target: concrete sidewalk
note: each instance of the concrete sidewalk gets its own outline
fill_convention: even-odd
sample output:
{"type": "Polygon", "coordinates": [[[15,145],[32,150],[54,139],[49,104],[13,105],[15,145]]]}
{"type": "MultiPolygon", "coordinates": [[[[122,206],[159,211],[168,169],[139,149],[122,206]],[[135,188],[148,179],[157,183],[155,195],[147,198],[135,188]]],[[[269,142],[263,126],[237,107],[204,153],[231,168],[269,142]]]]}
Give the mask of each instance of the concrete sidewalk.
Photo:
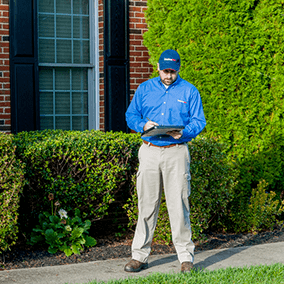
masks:
{"type": "MultiPolygon", "coordinates": [[[[40,268],[22,269],[0,271],[0,284],[37,284],[41,283],[48,284],[84,284],[93,280],[102,281],[107,281],[113,279],[119,279],[133,277],[145,276],[157,272],[168,273],[180,271],[180,265],[175,254],[166,255],[150,256],[149,261],[149,268],[138,273],[130,273],[124,272],[124,266],[130,259],[126,258],[77,264],[57,266],[52,266],[40,268]]],[[[197,252],[195,256],[194,266],[197,268],[204,268],[209,270],[213,270],[221,268],[234,267],[239,267],[264,264],[284,263],[284,242],[225,249],[197,252]]]]}

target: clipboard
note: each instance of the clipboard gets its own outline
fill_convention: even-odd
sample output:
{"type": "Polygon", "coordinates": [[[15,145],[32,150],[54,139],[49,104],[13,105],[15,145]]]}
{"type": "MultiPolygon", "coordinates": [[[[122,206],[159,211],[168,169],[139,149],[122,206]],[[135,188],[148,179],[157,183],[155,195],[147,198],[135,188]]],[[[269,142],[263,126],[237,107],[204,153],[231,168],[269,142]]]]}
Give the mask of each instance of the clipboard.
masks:
{"type": "Polygon", "coordinates": [[[179,131],[185,128],[184,126],[178,125],[171,125],[167,126],[163,125],[158,125],[160,126],[154,126],[145,131],[141,134],[141,138],[142,136],[145,137],[161,135],[167,135],[166,133],[169,131],[175,131],[173,130],[179,131]]]}

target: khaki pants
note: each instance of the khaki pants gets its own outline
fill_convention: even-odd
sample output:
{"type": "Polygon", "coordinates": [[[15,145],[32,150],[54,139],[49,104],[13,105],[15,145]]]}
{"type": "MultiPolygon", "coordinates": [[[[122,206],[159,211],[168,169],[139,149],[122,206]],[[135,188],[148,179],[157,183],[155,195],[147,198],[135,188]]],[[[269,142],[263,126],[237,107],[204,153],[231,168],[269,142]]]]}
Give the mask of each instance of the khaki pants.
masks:
{"type": "Polygon", "coordinates": [[[152,240],[157,221],[158,214],[161,198],[162,189],[164,189],[171,227],[173,244],[174,244],[177,252],[178,258],[180,262],[189,261],[193,262],[194,254],[194,245],[191,239],[191,229],[189,215],[190,211],[189,208],[188,197],[190,194],[190,174],[189,170],[190,164],[190,156],[187,144],[182,144],[167,148],[150,146],[143,143],[139,150],[139,169],[137,175],[138,211],[138,220],[132,245],[132,258],[141,262],[146,262],[150,253],[152,240]]]}

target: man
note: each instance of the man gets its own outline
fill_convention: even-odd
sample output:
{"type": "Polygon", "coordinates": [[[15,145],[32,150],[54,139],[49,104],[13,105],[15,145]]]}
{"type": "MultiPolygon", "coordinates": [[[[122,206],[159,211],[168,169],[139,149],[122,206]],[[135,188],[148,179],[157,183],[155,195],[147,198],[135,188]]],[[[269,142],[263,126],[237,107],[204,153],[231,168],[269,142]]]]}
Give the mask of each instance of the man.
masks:
{"type": "Polygon", "coordinates": [[[179,77],[180,63],[180,56],[175,50],[165,50],[160,57],[158,65],[159,77],[148,80],[139,86],[131,103],[126,113],[126,120],[129,128],[141,133],[155,125],[182,125],[186,128],[181,131],[175,131],[167,132],[167,135],[143,137],[143,143],[139,150],[139,167],[137,175],[138,210],[138,220],[132,245],[132,260],[123,268],[128,272],[137,272],[148,267],[147,261],[151,250],[151,244],[157,220],[161,196],[161,190],[164,189],[170,221],[173,243],[176,249],[182,272],[189,272],[193,266],[194,252],[194,245],[191,239],[191,229],[189,215],[189,206],[188,197],[190,193],[190,156],[187,143],[198,135],[204,128],[206,124],[200,95],[196,87],[179,77]]]}

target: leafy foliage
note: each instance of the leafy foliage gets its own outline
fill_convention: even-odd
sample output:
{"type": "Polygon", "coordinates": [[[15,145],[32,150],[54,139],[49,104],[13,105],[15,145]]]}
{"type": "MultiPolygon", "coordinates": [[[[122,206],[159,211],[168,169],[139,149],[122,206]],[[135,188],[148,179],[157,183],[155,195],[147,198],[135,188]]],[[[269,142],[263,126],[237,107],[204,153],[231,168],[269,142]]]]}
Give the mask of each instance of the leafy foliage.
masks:
{"type": "Polygon", "coordinates": [[[284,110],[283,98],[284,94],[284,17],[283,12],[284,0],[244,0],[236,1],[186,0],[172,1],[148,0],[146,18],[149,28],[148,32],[144,33],[144,42],[151,56],[150,62],[155,66],[162,51],[169,48],[177,50],[181,56],[181,76],[195,85],[199,90],[202,97],[207,124],[204,134],[208,137],[218,137],[218,141],[224,143],[228,146],[227,153],[231,159],[238,159],[240,166],[240,173],[239,182],[232,207],[241,212],[246,211],[253,190],[261,180],[266,180],[269,189],[275,191],[278,198],[284,190],[284,134],[284,122],[283,118],[284,110]]]}
{"type": "Polygon", "coordinates": [[[21,199],[21,224],[25,232],[31,231],[33,225],[36,221],[34,216],[37,216],[40,212],[47,211],[49,207],[48,194],[53,194],[55,199],[68,211],[72,211],[77,208],[84,213],[84,217],[88,218],[92,221],[96,221],[107,215],[109,206],[115,199],[115,194],[119,191],[127,193],[127,189],[129,182],[128,178],[135,167],[132,166],[136,159],[137,145],[142,142],[137,139],[135,134],[112,133],[112,132],[105,133],[98,131],[87,131],[81,132],[77,131],[47,130],[46,131],[24,132],[18,134],[15,138],[15,142],[17,145],[17,154],[26,166],[25,177],[27,184],[24,189],[24,193],[21,199]]]}
{"type": "Polygon", "coordinates": [[[47,212],[43,212],[43,213],[39,215],[39,224],[34,229],[29,243],[32,245],[39,243],[43,244],[45,243],[49,245],[48,252],[54,254],[59,250],[64,252],[67,257],[73,254],[80,254],[84,247],[90,247],[96,245],[96,240],[88,235],[88,231],[91,226],[90,220],[82,221],[79,209],[75,209],[75,217],[73,218],[68,217],[67,214],[63,217],[62,215],[60,219],[57,215],[53,215],[47,212]]]}
{"type": "Polygon", "coordinates": [[[18,221],[19,195],[21,192],[24,184],[23,177],[23,167],[20,162],[20,161],[16,159],[15,152],[15,148],[12,143],[13,136],[5,134],[0,132],[0,253],[7,250],[13,245],[14,245],[17,239],[18,225],[18,221]]]}
{"type": "Polygon", "coordinates": [[[262,229],[272,229],[274,225],[277,221],[276,217],[280,216],[284,210],[284,199],[281,204],[280,201],[275,199],[276,193],[272,191],[270,192],[266,192],[267,186],[268,188],[268,183],[263,180],[258,184],[256,188],[252,190],[252,194],[248,206],[244,207],[244,211],[236,212],[237,211],[230,212],[230,220],[232,221],[234,228],[233,228],[235,232],[242,231],[249,231],[256,232],[262,229]]]}

